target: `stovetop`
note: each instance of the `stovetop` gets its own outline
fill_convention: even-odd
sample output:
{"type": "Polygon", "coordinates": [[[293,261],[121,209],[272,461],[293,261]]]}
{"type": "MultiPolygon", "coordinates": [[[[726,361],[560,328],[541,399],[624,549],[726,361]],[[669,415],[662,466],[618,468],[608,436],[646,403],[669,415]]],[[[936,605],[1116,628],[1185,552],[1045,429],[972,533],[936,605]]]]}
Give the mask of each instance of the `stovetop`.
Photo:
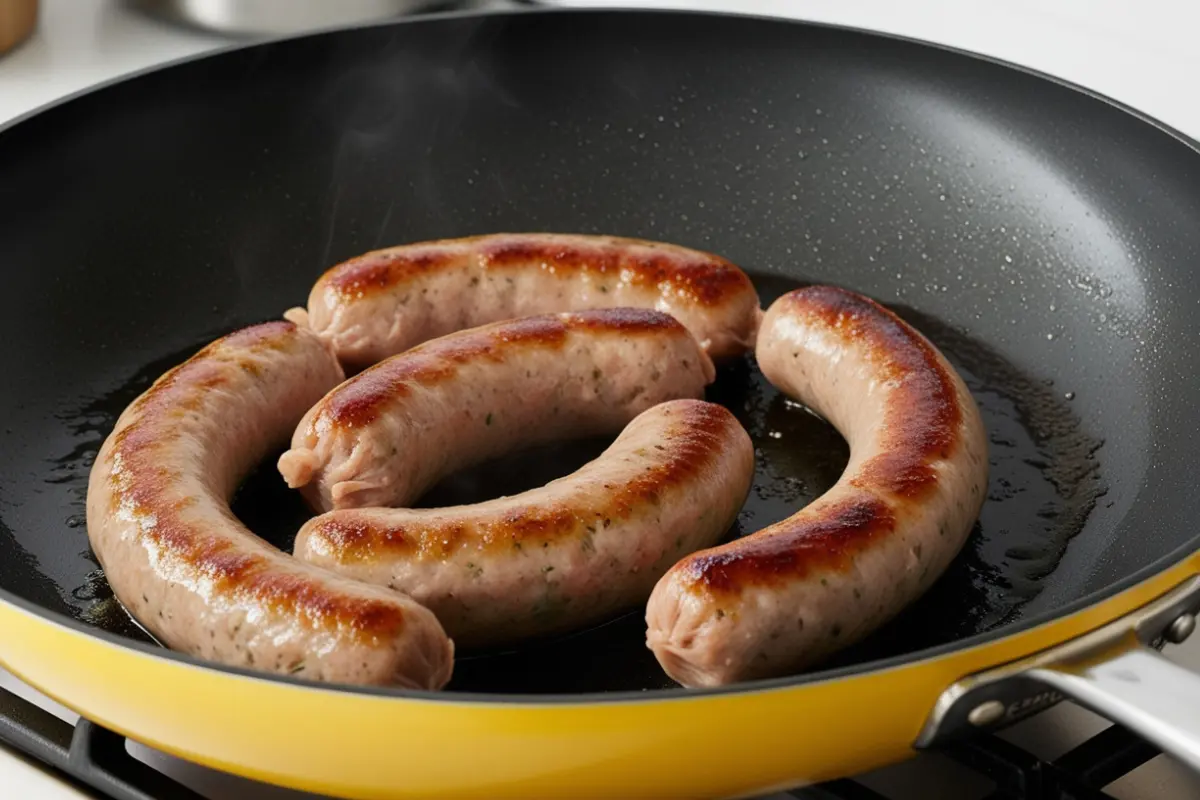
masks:
{"type": "MultiPolygon", "coordinates": [[[[1200,4],[1152,0],[1135,3],[1096,3],[1092,0],[1011,0],[1002,4],[948,3],[943,0],[857,0],[853,4],[838,0],[546,0],[555,4],[581,6],[608,5],[705,8],[790,16],[875,29],[948,44],[1033,67],[1103,92],[1200,139],[1200,103],[1195,102],[1194,77],[1200,73],[1200,52],[1192,46],[1200,4]]],[[[1071,798],[1078,800],[1171,800],[1200,797],[1200,779],[1127,732],[1069,704],[1063,704],[993,736],[980,739],[951,752],[922,754],[909,761],[848,780],[772,795],[763,800],[984,800],[1071,798]]],[[[0,670],[0,796],[34,800],[205,798],[225,800],[313,800],[313,796],[247,781],[174,759],[84,721],[0,670]]],[[[0,60],[0,123],[65,94],[130,70],[227,44],[222,38],[153,21],[131,11],[123,0],[42,0],[41,26],[31,41],[0,60]]],[[[1200,636],[1169,652],[1169,656],[1200,670],[1200,636]]]]}

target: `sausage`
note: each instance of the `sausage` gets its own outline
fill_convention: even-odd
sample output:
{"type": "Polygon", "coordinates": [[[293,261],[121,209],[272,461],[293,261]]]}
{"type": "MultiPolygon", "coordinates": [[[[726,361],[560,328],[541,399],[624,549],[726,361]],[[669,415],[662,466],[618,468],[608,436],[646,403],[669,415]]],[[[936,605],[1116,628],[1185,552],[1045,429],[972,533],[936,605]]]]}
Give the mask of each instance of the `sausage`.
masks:
{"type": "Polygon", "coordinates": [[[685,686],[710,686],[792,673],[867,635],[924,592],[958,554],[980,510],[987,482],[987,442],[978,409],[960,377],[930,342],[891,312],[855,293],[827,286],[814,286],[785,294],[767,309],[755,351],[763,374],[785,394],[804,403],[831,422],[849,440],[850,460],[842,477],[828,492],[789,518],[743,538],[684,557],[657,583],[647,604],[647,643],[668,675],[685,686]]]}
{"type": "Polygon", "coordinates": [[[645,307],[673,314],[690,330],[715,361],[744,354],[752,348],[761,313],[756,289],[743,271],[719,256],[668,244],[617,237],[537,233],[503,234],[418,243],[369,252],[333,267],[320,277],[309,294],[307,309],[291,309],[286,317],[307,323],[333,346],[345,365],[355,371],[435,337],[496,321],[547,313],[609,307],[645,307]]]}
{"type": "Polygon", "coordinates": [[[331,391],[304,416],[293,434],[292,447],[279,458],[278,467],[290,487],[301,489],[311,505],[320,510],[409,504],[446,475],[523,446],[617,431],[648,407],[670,399],[702,397],[706,385],[716,376],[713,364],[686,329],[670,315],[652,310],[619,308],[535,316],[485,325],[436,339],[373,366],[331,391]]]}
{"type": "Polygon", "coordinates": [[[283,554],[252,534],[233,515],[228,501],[241,480],[269,451],[281,445],[305,410],[344,376],[328,346],[309,331],[280,320],[252,326],[220,338],[160,378],[123,412],[98,454],[88,479],[87,518],[89,540],[116,596],[140,623],[168,647],[227,665],[333,683],[385,684],[424,689],[440,688],[450,679],[454,647],[432,613],[404,595],[337,576],[283,554]]]}
{"type": "Polygon", "coordinates": [[[643,604],[656,581],[679,556],[716,543],[728,531],[748,493],[754,470],[754,449],[744,429],[726,408],[699,400],[682,399],[656,405],[638,415],[603,454],[574,473],[535,490],[470,506],[439,509],[355,509],[330,512],[310,520],[299,532],[295,548],[296,557],[353,578],[400,589],[432,609],[459,647],[485,647],[586,626],[643,604]]]}

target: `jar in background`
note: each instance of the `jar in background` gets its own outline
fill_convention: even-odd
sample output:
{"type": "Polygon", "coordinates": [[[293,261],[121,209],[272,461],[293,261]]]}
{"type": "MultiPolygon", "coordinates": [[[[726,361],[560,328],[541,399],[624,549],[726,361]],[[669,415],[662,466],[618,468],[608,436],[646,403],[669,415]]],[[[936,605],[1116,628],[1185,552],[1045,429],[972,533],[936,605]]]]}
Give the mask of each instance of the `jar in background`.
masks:
{"type": "Polygon", "coordinates": [[[35,28],[38,15],[38,0],[0,0],[0,54],[6,53],[27,38],[35,28]]]}

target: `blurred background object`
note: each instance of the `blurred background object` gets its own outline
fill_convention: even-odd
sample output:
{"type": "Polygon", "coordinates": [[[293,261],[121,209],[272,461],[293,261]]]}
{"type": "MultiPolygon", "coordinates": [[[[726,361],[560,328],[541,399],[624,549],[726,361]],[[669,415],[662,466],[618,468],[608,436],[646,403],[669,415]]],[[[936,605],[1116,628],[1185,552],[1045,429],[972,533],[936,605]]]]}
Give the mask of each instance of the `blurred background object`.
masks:
{"type": "Polygon", "coordinates": [[[373,22],[408,14],[490,7],[501,4],[486,0],[329,0],[130,0],[131,5],[146,13],[213,32],[234,36],[286,35],[328,27],[373,22]]]}
{"type": "Polygon", "coordinates": [[[0,0],[0,54],[5,53],[24,41],[32,32],[36,25],[38,14],[38,0],[0,0]]]}

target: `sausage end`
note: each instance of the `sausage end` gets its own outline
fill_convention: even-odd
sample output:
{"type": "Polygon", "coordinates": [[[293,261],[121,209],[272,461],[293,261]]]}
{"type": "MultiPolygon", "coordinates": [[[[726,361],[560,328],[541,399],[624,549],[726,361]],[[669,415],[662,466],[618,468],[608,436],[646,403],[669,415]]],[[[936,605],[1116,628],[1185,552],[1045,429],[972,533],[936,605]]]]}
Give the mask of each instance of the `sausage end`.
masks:
{"type": "Polygon", "coordinates": [[[308,448],[294,448],[282,453],[277,462],[277,467],[289,488],[295,489],[309,484],[321,465],[321,460],[314,451],[308,448]]]}

